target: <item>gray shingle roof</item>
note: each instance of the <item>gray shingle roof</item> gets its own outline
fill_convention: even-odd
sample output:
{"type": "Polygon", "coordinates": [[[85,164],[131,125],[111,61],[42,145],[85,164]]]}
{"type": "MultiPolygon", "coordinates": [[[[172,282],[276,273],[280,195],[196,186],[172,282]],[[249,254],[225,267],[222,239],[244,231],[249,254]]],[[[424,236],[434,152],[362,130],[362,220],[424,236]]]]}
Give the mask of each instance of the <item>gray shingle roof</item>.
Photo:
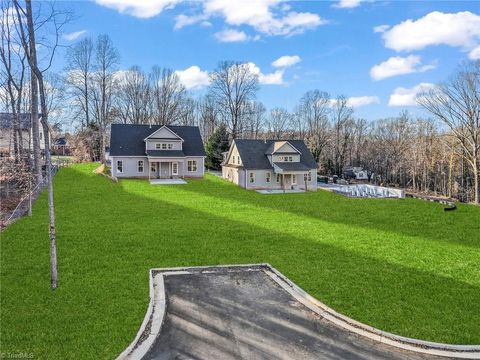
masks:
{"type": "MultiPolygon", "coordinates": [[[[161,125],[144,125],[122,124],[112,124],[111,128],[110,151],[110,156],[146,156],[144,139],[162,127],[161,125]]],[[[183,152],[185,156],[205,156],[205,153],[200,133],[199,128],[195,126],[171,126],[166,126],[183,139],[183,152]]]]}
{"type": "Polygon", "coordinates": [[[313,169],[305,164],[294,162],[275,162],[274,164],[278,167],[284,171],[307,171],[311,169],[313,169]]]}
{"type": "Polygon", "coordinates": [[[183,157],[186,155],[180,150],[147,150],[147,156],[160,157],[183,157]]]}
{"type": "MultiPolygon", "coordinates": [[[[274,141],[286,141],[284,140],[265,140],[235,139],[235,143],[239,152],[244,168],[253,170],[256,169],[271,169],[272,167],[266,154],[268,150],[272,149],[274,141]]],[[[317,168],[317,164],[314,159],[312,154],[308,149],[303,140],[286,140],[300,152],[300,163],[304,165],[309,169],[313,169],[317,168]]]]}

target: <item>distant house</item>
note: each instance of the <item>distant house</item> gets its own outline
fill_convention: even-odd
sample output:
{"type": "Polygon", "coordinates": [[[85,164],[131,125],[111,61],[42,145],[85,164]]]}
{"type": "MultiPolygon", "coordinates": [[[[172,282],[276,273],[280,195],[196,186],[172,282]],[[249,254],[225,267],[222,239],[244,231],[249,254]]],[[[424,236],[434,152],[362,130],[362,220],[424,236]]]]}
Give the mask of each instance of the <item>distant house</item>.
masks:
{"type": "Polygon", "coordinates": [[[167,178],[203,177],[205,153],[199,128],[194,126],[176,126],[113,124],[111,130],[109,155],[112,175],[117,178],[167,178]]]}
{"type": "Polygon", "coordinates": [[[237,139],[232,142],[231,146],[222,163],[222,177],[246,189],[298,189],[316,191],[317,187],[317,165],[310,151],[302,140],[253,140],[237,139]]]}
{"type": "MultiPolygon", "coordinates": [[[[13,135],[14,121],[14,117],[12,113],[0,113],[0,155],[12,155],[14,151],[14,139],[13,135]]],[[[22,149],[27,150],[33,148],[32,142],[31,115],[28,113],[21,113],[19,116],[19,123],[22,135],[22,149]]],[[[44,153],[45,147],[45,140],[43,128],[40,122],[41,115],[39,115],[39,126],[40,148],[44,153]]]]}
{"type": "Polygon", "coordinates": [[[67,138],[62,136],[53,141],[52,150],[53,148],[53,153],[56,155],[69,155],[70,153],[70,147],[67,138]]]}

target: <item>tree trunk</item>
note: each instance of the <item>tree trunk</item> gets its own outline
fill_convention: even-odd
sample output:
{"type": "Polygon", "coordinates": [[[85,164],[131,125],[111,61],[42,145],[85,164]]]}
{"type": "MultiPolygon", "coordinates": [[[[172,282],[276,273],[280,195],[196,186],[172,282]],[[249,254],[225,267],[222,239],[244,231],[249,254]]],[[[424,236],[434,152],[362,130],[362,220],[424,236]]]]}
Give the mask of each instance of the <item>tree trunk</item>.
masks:
{"type": "MultiPolygon", "coordinates": [[[[31,73],[31,118],[32,140],[33,154],[34,164],[34,174],[36,178],[36,182],[40,183],[42,180],[41,151],[40,146],[39,120],[38,111],[38,82],[36,77],[33,71],[31,73]]],[[[32,39],[30,39],[30,47],[32,47],[32,39]]],[[[35,44],[33,40],[33,49],[35,49],[35,44]]]]}

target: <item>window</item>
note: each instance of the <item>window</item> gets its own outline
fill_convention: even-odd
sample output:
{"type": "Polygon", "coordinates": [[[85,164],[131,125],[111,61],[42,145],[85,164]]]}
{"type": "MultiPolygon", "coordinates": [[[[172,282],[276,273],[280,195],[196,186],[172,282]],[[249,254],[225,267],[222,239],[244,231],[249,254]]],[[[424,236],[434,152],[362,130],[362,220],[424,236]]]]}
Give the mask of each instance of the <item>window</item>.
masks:
{"type": "Polygon", "coordinates": [[[276,182],[279,183],[280,183],[281,179],[281,175],[280,174],[276,174],[276,182]]]}
{"type": "Polygon", "coordinates": [[[255,181],[255,174],[252,172],[250,172],[249,175],[249,181],[250,183],[254,183],[255,181]]]}
{"type": "Polygon", "coordinates": [[[156,174],[157,170],[157,164],[156,162],[152,162],[151,164],[150,162],[150,171],[155,174],[156,174]]]}
{"type": "Polygon", "coordinates": [[[231,163],[235,164],[236,158],[235,160],[235,155],[232,156],[233,162],[231,163]]]}
{"type": "Polygon", "coordinates": [[[123,161],[121,160],[117,160],[117,172],[119,173],[123,173],[123,161]]]}
{"type": "Polygon", "coordinates": [[[138,162],[137,166],[137,170],[139,173],[143,173],[144,171],[144,162],[145,161],[141,160],[139,161],[138,162]]]}
{"type": "Polygon", "coordinates": [[[173,144],[170,143],[168,144],[167,145],[168,150],[172,150],[173,148],[173,144]]]}
{"type": "Polygon", "coordinates": [[[269,172],[266,173],[266,177],[265,179],[266,183],[270,183],[271,181],[271,173],[269,172]]]}
{"type": "Polygon", "coordinates": [[[189,172],[196,172],[197,170],[197,161],[195,160],[189,160],[187,164],[187,168],[189,172]]]}
{"type": "Polygon", "coordinates": [[[310,182],[312,180],[312,176],[311,172],[308,172],[307,176],[307,180],[310,182]]]}
{"type": "Polygon", "coordinates": [[[292,162],[293,161],[293,157],[291,156],[289,156],[288,159],[289,162],[292,162]]]}
{"type": "Polygon", "coordinates": [[[161,144],[159,143],[155,143],[155,148],[156,150],[160,150],[161,148],[161,144]]]}
{"type": "Polygon", "coordinates": [[[178,175],[178,164],[177,162],[173,162],[172,165],[172,175],[178,175]]]}
{"type": "Polygon", "coordinates": [[[292,175],[292,185],[295,185],[297,183],[296,179],[296,175],[292,175]]]}
{"type": "Polygon", "coordinates": [[[161,146],[162,150],[166,150],[167,148],[167,144],[166,143],[162,143],[161,146]]]}

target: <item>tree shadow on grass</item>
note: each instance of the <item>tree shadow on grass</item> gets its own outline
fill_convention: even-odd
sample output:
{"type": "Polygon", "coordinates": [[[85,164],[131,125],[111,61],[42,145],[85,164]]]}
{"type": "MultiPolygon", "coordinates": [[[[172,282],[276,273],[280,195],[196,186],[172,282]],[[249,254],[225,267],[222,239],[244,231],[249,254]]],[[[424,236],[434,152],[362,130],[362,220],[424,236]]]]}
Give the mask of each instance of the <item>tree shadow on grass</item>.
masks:
{"type": "Polygon", "coordinates": [[[226,219],[200,210],[152,198],[145,194],[133,194],[103,177],[72,169],[63,169],[55,179],[58,237],[59,289],[53,294],[49,289],[49,274],[46,193],[35,204],[33,217],[19,220],[2,234],[2,281],[1,310],[2,347],[6,352],[18,349],[32,350],[38,358],[108,358],[121,352],[133,338],[144,316],[148,300],[148,269],[155,267],[191,266],[225,264],[270,263],[308,292],[338,311],[380,329],[411,337],[450,343],[480,343],[478,328],[480,320],[479,288],[463,282],[379,260],[320,242],[315,242],[239,221],[226,219]]]}
{"type": "Polygon", "coordinates": [[[341,195],[321,190],[305,193],[264,195],[253,191],[243,189],[218,177],[207,176],[204,180],[191,180],[189,185],[181,189],[220,198],[248,203],[253,205],[315,218],[330,222],[380,230],[404,235],[456,243],[475,248],[480,248],[480,208],[469,205],[459,205],[456,212],[445,212],[442,205],[420,200],[412,199],[399,200],[393,199],[380,199],[348,198],[341,195]]]}

